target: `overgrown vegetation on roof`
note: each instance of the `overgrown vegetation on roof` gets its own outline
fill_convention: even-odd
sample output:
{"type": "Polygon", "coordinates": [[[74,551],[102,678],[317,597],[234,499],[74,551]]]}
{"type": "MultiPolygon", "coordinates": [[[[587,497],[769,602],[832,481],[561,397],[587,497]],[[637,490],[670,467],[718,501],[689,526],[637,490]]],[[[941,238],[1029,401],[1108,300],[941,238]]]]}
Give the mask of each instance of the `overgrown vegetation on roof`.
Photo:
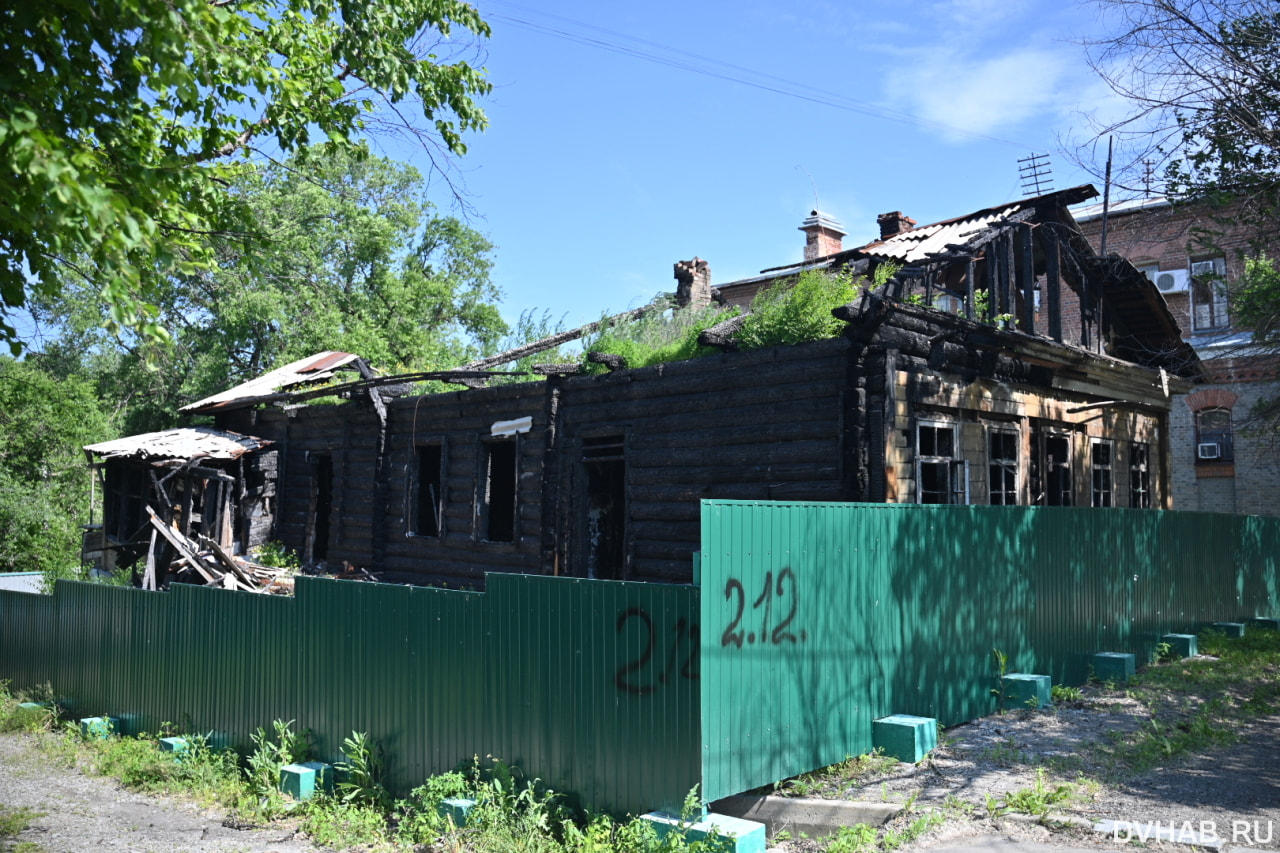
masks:
{"type": "MultiPolygon", "coordinates": [[[[588,373],[600,373],[606,371],[604,365],[586,361],[585,351],[620,355],[626,359],[628,367],[634,368],[694,358],[715,353],[715,348],[699,344],[699,335],[708,328],[737,315],[737,309],[726,310],[716,306],[698,309],[656,305],[655,309],[636,319],[610,325],[585,342],[583,360],[588,373]]],[[[664,294],[654,301],[669,301],[669,297],[664,294]]]]}

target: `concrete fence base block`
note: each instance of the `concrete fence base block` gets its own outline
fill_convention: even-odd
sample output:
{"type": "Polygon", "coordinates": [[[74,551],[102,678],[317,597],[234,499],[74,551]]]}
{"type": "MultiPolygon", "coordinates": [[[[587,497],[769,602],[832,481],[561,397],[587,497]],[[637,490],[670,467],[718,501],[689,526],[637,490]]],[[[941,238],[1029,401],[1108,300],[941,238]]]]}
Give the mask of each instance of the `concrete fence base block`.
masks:
{"type": "Polygon", "coordinates": [[[1190,634],[1181,634],[1172,633],[1161,636],[1161,642],[1169,646],[1172,653],[1182,658],[1195,657],[1198,653],[1197,636],[1190,634]]]}
{"type": "Polygon", "coordinates": [[[318,791],[332,791],[334,769],[331,765],[320,762],[307,762],[299,764],[287,765],[281,769],[279,787],[282,792],[300,801],[309,799],[318,791]]]}
{"type": "Polygon", "coordinates": [[[437,811],[440,816],[451,820],[456,827],[464,827],[468,821],[470,813],[477,804],[477,800],[462,798],[446,798],[437,806],[437,811]]]}
{"type": "Polygon", "coordinates": [[[171,754],[179,758],[187,754],[190,748],[190,743],[188,739],[183,737],[168,737],[159,739],[158,743],[160,751],[171,754]]]}
{"type": "Polygon", "coordinates": [[[1215,630],[1219,631],[1229,638],[1240,638],[1244,636],[1245,632],[1245,627],[1244,623],[1236,622],[1216,622],[1212,625],[1215,630]]]}
{"type": "Polygon", "coordinates": [[[653,812],[642,816],[640,820],[649,821],[663,838],[670,832],[681,832],[687,841],[699,841],[713,836],[730,841],[732,845],[726,853],[763,853],[766,849],[766,829],[765,824],[717,813],[709,813],[695,821],[685,822],[678,817],[659,812],[653,812]]]}
{"type": "Polygon", "coordinates": [[[1256,627],[1268,630],[1280,630],[1280,619],[1268,617],[1257,617],[1249,621],[1256,627]]]}
{"type": "Polygon", "coordinates": [[[1049,707],[1052,703],[1052,685],[1050,676],[1046,675],[1019,673],[1012,673],[1003,677],[1002,682],[1005,709],[1012,709],[1029,707],[1034,708],[1049,707]]]}
{"type": "Polygon", "coordinates": [[[1136,673],[1136,664],[1135,655],[1126,653],[1103,652],[1092,655],[1091,664],[1094,676],[1098,681],[1107,682],[1124,682],[1136,673]]]}
{"type": "Polygon", "coordinates": [[[79,719],[81,735],[88,739],[106,739],[112,735],[120,732],[120,719],[113,717],[89,717],[79,719]]]}
{"type": "Polygon", "coordinates": [[[822,799],[739,795],[714,802],[709,806],[714,812],[764,824],[770,838],[782,831],[790,832],[793,837],[820,838],[835,834],[841,826],[862,824],[878,828],[902,811],[902,804],[826,800],[822,799]]]}
{"type": "Polygon", "coordinates": [[[920,761],[937,746],[937,719],[899,714],[873,720],[873,746],[887,755],[902,761],[914,764],[920,761]]]}

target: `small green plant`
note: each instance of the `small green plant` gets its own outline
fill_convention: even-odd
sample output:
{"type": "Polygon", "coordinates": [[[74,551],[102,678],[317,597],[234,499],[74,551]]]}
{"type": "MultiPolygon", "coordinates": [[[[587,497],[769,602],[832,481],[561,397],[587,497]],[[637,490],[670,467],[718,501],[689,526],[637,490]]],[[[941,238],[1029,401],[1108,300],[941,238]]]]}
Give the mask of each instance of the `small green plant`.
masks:
{"type": "Polygon", "coordinates": [[[299,569],[301,564],[297,553],[280,542],[276,541],[270,541],[260,546],[254,555],[256,562],[264,566],[293,570],[299,569]]]}
{"type": "Polygon", "coordinates": [[[309,732],[295,733],[292,728],[294,721],[275,720],[272,724],[275,739],[263,728],[259,728],[250,736],[255,748],[247,759],[244,776],[249,793],[254,801],[250,809],[264,817],[271,817],[285,810],[284,796],[279,792],[280,772],[285,766],[306,761],[310,753],[309,732]]]}
{"type": "Polygon", "coordinates": [[[1037,769],[1035,782],[1031,788],[1008,792],[1002,797],[986,796],[986,808],[991,817],[995,817],[1012,812],[1027,814],[1044,817],[1056,806],[1069,801],[1075,796],[1075,788],[1071,784],[1063,783],[1050,788],[1045,782],[1045,770],[1041,768],[1037,769]]]}
{"type": "Polygon", "coordinates": [[[44,813],[25,808],[10,809],[0,806],[0,853],[39,853],[42,849],[39,845],[33,842],[16,842],[10,841],[24,831],[38,818],[42,817],[44,813]]]}
{"type": "Polygon", "coordinates": [[[1051,687],[1051,700],[1055,705],[1079,702],[1083,700],[1083,689],[1076,687],[1058,684],[1051,687]]]}
{"type": "Polygon", "coordinates": [[[1172,643],[1164,642],[1160,642],[1156,644],[1152,654],[1152,662],[1167,662],[1175,659],[1172,643]]]}
{"type": "MultiPolygon", "coordinates": [[[[661,296],[645,314],[636,319],[612,323],[584,343],[584,350],[617,355],[626,358],[628,368],[638,368],[675,361],[685,360],[715,353],[717,349],[699,344],[697,339],[704,330],[736,315],[736,309],[726,310],[716,306],[699,309],[690,308],[678,309],[669,305],[665,296],[661,296]]],[[[584,369],[591,374],[606,371],[605,365],[584,361],[584,369]]]]}
{"type": "Polygon", "coordinates": [[[865,824],[855,824],[850,826],[841,826],[828,844],[827,853],[869,853],[877,848],[878,834],[877,829],[865,824]]]}
{"type": "Polygon", "coordinates": [[[991,689],[990,693],[995,697],[999,714],[1004,714],[1006,697],[1004,680],[1007,673],[1007,655],[997,648],[993,648],[992,653],[996,669],[996,686],[991,689]]]}
{"type": "Polygon", "coordinates": [[[334,766],[338,772],[337,793],[344,804],[367,806],[381,813],[389,812],[393,800],[382,782],[383,758],[380,749],[371,743],[366,733],[355,732],[344,740],[343,749],[345,759],[334,766]]]}

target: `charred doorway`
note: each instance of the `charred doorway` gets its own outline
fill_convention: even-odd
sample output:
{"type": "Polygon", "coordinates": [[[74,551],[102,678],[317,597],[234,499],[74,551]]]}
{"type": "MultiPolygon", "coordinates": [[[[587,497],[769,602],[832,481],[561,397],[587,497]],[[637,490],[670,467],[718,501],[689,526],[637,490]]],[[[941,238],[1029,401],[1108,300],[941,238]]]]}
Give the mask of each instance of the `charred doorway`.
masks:
{"type": "Polygon", "coordinates": [[[582,471],[582,516],[580,520],[582,555],[586,578],[621,580],[626,579],[626,469],[623,435],[615,435],[583,438],[581,459],[582,471]]]}
{"type": "Polygon", "coordinates": [[[316,454],[311,457],[312,473],[311,515],[309,520],[310,536],[308,541],[309,549],[309,562],[316,563],[326,561],[330,542],[333,493],[333,467],[331,454],[316,454]]]}

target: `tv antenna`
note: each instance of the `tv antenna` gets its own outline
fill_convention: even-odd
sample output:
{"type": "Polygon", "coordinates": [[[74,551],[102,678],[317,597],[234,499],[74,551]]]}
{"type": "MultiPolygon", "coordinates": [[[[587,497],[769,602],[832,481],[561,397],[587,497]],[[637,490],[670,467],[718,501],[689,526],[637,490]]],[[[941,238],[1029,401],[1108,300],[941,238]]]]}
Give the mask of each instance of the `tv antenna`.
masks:
{"type": "Polygon", "coordinates": [[[1037,196],[1053,191],[1049,154],[1034,154],[1018,160],[1021,184],[1024,196],[1037,196]]]}

